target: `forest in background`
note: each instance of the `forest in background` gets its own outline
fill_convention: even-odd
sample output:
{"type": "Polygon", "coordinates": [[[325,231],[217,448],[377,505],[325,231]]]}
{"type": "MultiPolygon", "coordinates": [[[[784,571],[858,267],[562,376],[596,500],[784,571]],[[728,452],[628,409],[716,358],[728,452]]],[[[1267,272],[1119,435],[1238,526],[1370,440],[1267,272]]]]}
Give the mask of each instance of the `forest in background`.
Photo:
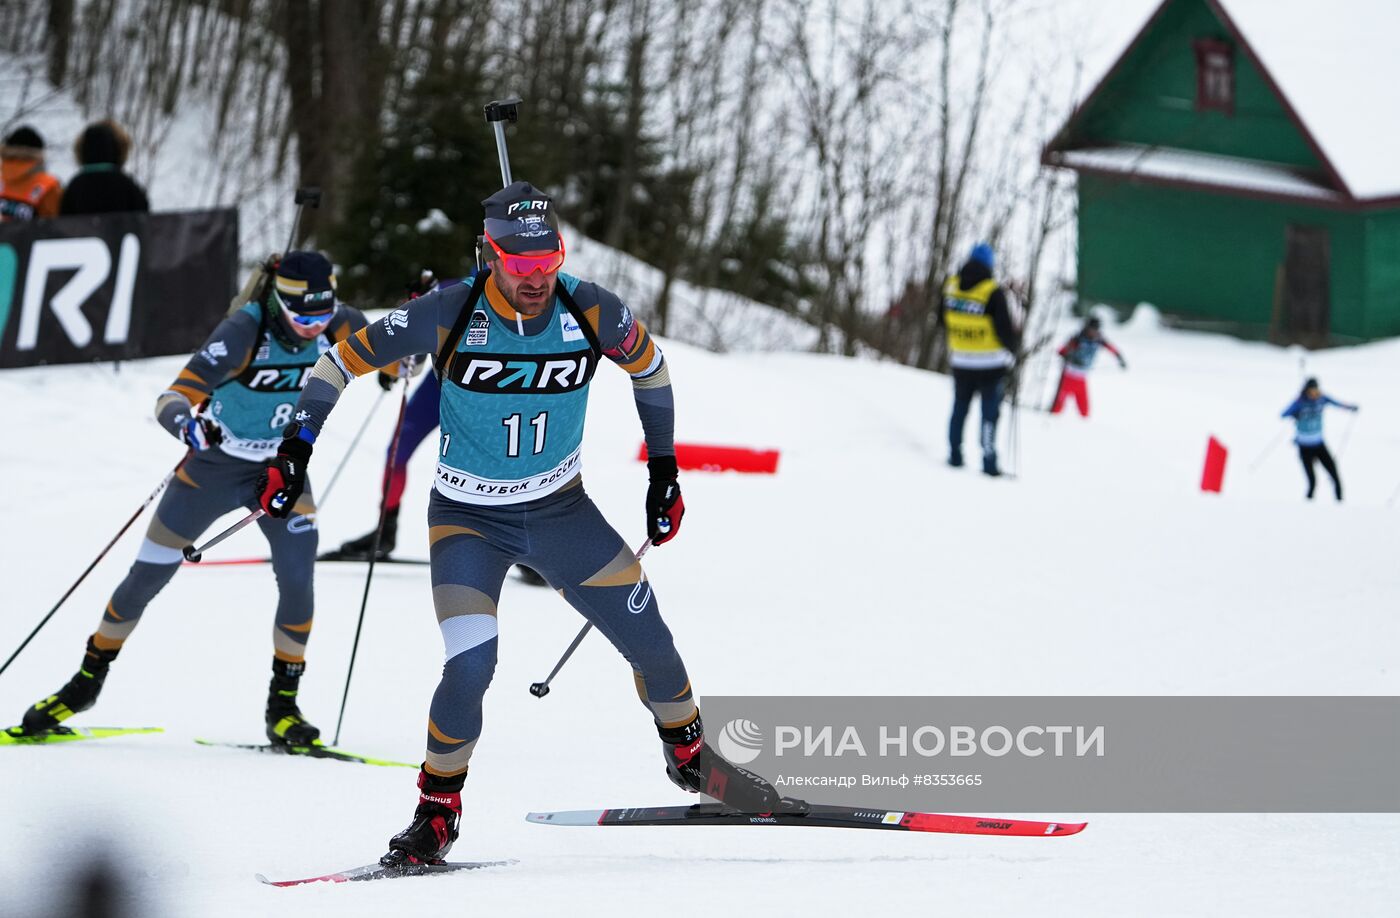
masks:
{"type": "Polygon", "coordinates": [[[449,277],[470,270],[483,197],[501,184],[494,141],[481,113],[485,101],[515,95],[525,100],[509,141],[513,173],[556,195],[563,216],[582,233],[658,267],[664,279],[655,303],[640,304],[665,333],[671,281],[730,290],[798,316],[820,330],[816,349],[848,353],[873,350],[918,367],[939,368],[944,358],[937,290],[974,240],[990,240],[1002,258],[997,270],[1029,309],[1060,281],[1048,249],[1073,218],[1072,182],[1038,165],[1038,148],[1066,116],[1077,93],[1079,68],[1055,42],[1018,43],[1017,35],[1044,26],[1047,3],[1034,0],[225,0],[11,0],[0,7],[0,51],[41,56],[49,85],[72,92],[88,115],[118,117],[141,143],[160,144],[163,126],[183,105],[213,106],[211,146],[244,183],[269,180],[249,168],[253,161],[325,191],[324,205],[303,224],[302,235],[342,264],[342,286],[357,302],[389,304],[423,265],[449,277]]]}

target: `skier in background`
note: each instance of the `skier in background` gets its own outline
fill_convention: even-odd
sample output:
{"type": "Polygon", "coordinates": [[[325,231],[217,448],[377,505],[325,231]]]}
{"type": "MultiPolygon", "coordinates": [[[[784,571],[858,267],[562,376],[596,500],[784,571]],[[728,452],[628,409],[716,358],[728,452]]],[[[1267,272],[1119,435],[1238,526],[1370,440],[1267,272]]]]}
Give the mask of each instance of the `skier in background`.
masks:
{"type": "MultiPolygon", "coordinates": [[[[183,560],[183,551],[223,514],[241,507],[257,508],[250,493],[279,444],[280,429],[289,423],[301,386],[321,354],[367,324],[361,311],[337,301],[331,263],[320,253],[298,250],[285,255],[261,301],[250,302],[223,320],[155,404],[156,420],[191,450],[160,502],[131,569],[110,598],[96,632],[89,637],[80,669],[65,686],[26,710],[19,735],[43,734],[95,704],[112,664],[151,601],[175,575],[183,560]]],[[[317,544],[314,500],[307,489],[280,518],[264,517],[257,522],[269,544],[279,595],[273,631],[273,672],[265,715],[267,738],[274,744],[300,746],[318,742],[319,732],[300,712],[296,700],[313,618],[312,574],[317,544]]]]}
{"type": "Polygon", "coordinates": [[[1323,425],[1323,413],[1328,404],[1353,412],[1359,411],[1359,405],[1343,403],[1323,394],[1316,378],[1309,378],[1305,383],[1298,397],[1282,412],[1281,417],[1294,419],[1295,425],[1295,440],[1308,484],[1306,499],[1313,499],[1316,485],[1315,462],[1320,462],[1333,481],[1336,500],[1340,502],[1343,498],[1342,488],[1336,463],[1324,441],[1322,429],[1323,425]]]}
{"type": "Polygon", "coordinates": [[[1106,349],[1116,357],[1121,368],[1126,369],[1126,361],[1122,354],[1102,336],[1100,319],[1091,316],[1079,332],[1057,351],[1064,362],[1051,413],[1056,414],[1060,413],[1069,397],[1073,396],[1078,410],[1083,418],[1089,415],[1089,402],[1087,388],[1087,376],[1100,348],[1106,349]]]}
{"type": "Polygon", "coordinates": [[[981,401],[981,443],[984,474],[995,477],[1001,475],[996,452],[996,429],[1009,371],[1020,348],[1019,317],[1014,314],[1005,292],[992,277],[994,254],[988,243],[978,243],[958,272],[946,281],[943,288],[943,305],[955,397],[949,424],[949,466],[960,467],[964,464],[962,446],[965,423],[973,396],[979,394],[981,401]]]}
{"type": "Polygon", "coordinates": [[[58,217],[63,193],[59,179],[45,171],[45,143],[37,131],[29,126],[20,126],[6,136],[0,149],[0,222],[22,222],[58,217]]]}
{"type": "Polygon", "coordinates": [[[394,361],[422,353],[436,353],[441,383],[439,463],[428,513],[433,599],[447,658],[429,712],[426,756],[418,778],[419,796],[411,824],[392,838],[381,863],[389,867],[443,860],[459,833],[462,789],[482,726],[482,701],[497,661],[497,606],[505,574],[516,560],[528,561],[627,658],[639,698],[654,720],[670,778],[686,790],[707,793],[746,813],[773,812],[781,798],[769,782],[721,758],[707,743],[691,683],[642,567],[622,538],[605,520],[583,488],[579,463],[589,382],[602,356],[628,372],[649,455],[645,513],[648,538],[658,546],[677,536],[684,511],[673,444],[674,406],[667,362],[645,328],[613,293],[560,272],[566,254],[551,198],[520,180],[484,200],[487,265],[467,282],[420,297],[335,346],[316,364],[275,460],[260,481],[260,504],[278,516],[296,505],[317,434],[349,381],[394,361]]]}
{"type": "MultiPolygon", "coordinates": [[[[418,447],[438,426],[440,387],[435,373],[430,369],[408,400],[396,450],[392,441],[386,451],[381,494],[386,492],[384,521],[375,560],[386,561],[396,545],[397,526],[401,500],[406,487],[408,462],[418,447]]],[[[371,529],[366,535],[345,542],[338,548],[322,555],[321,560],[335,561],[368,560],[374,544],[377,529],[371,529]]],[[[449,281],[440,283],[432,271],[424,269],[417,281],[407,286],[410,301],[459,281],[449,281]]],[[[383,391],[390,392],[398,379],[398,367],[378,371],[376,378],[383,391]]]]}

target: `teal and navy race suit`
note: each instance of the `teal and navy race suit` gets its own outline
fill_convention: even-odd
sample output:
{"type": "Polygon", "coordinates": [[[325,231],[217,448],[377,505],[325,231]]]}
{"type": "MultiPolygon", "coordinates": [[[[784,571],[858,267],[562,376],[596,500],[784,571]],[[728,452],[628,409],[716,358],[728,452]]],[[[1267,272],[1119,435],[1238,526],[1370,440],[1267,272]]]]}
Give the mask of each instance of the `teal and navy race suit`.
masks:
{"type": "MultiPolygon", "coordinates": [[[[156,419],[177,438],[195,406],[204,403],[203,414],[219,421],[224,436],[220,446],[190,455],[160,501],[133,566],[110,599],[93,642],[101,650],[119,649],[137,624],[147,605],[174,575],[183,559],[182,548],[191,544],[220,516],[241,507],[256,509],[255,482],[279,445],[281,429],[290,421],[301,387],[317,360],[335,344],[366,325],[361,311],[341,304],[325,332],[308,342],[279,331],[280,316],[264,316],[264,306],[250,302],[223,320],[156,403],[156,419]]],[[[279,593],[273,633],[275,657],[291,663],[302,663],[313,620],[312,576],[317,546],[314,500],[309,486],[287,519],[261,518],[258,523],[268,542],[279,593]]]]}
{"type": "Polygon", "coordinates": [[[589,383],[602,355],[631,374],[635,401],[651,455],[673,455],[673,402],[667,365],[645,328],[612,292],[562,273],[557,282],[572,297],[586,328],[558,294],[541,315],[526,319],[512,309],[487,273],[416,299],[334,347],[316,366],[297,406],[297,420],[316,434],[348,381],[409,356],[439,352],[463,311],[469,317],[447,365],[436,368],[441,381],[439,460],[428,515],[434,606],[444,641],[446,662],[430,711],[425,769],[444,778],[464,775],[482,726],[481,701],[495,668],[498,641],[497,604],[506,571],[517,561],[536,570],[611,641],[632,665],[638,694],[660,726],[686,725],[696,713],[689,680],[642,567],[620,535],[605,521],[581,486],[581,449],[589,383]]]}
{"type": "Polygon", "coordinates": [[[1293,419],[1296,426],[1295,441],[1308,485],[1306,495],[1309,500],[1313,497],[1317,483],[1314,465],[1319,461],[1332,479],[1337,500],[1342,500],[1342,486],[1336,461],[1325,444],[1323,434],[1323,412],[1330,405],[1353,411],[1357,411],[1357,406],[1341,402],[1321,393],[1315,398],[1310,398],[1303,392],[1282,413],[1281,417],[1293,419]]]}

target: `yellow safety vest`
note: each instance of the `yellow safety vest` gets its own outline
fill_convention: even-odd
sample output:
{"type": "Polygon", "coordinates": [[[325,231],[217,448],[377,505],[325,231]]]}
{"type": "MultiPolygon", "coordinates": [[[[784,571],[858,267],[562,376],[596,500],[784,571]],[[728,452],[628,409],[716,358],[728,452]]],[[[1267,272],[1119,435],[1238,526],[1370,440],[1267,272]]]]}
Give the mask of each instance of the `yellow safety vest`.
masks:
{"type": "Polygon", "coordinates": [[[989,300],[998,287],[994,279],[987,279],[966,290],[960,289],[960,277],[956,274],[947,280],[943,289],[943,309],[950,353],[950,363],[956,368],[974,369],[1004,367],[1011,365],[1012,357],[997,335],[994,324],[987,308],[989,300]]]}

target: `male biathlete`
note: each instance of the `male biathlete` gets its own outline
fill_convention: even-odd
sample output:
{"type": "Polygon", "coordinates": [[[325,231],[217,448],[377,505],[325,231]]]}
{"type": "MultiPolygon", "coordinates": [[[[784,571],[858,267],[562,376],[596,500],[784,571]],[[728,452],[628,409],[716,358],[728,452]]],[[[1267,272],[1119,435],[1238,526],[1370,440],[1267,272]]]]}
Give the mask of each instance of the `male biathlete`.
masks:
{"type": "Polygon", "coordinates": [[[633,552],[601,515],[581,486],[580,455],[589,382],[604,355],[629,373],[648,449],[647,531],[652,543],[661,544],[677,535],[684,510],[673,446],[673,400],[667,364],[644,327],[612,292],[560,272],[565,256],[552,199],[525,182],[516,182],[484,201],[487,264],[467,281],[417,298],[331,349],[316,365],[277,455],[260,486],[259,502],[273,515],[285,514],[299,498],[315,439],[348,381],[409,356],[435,353],[441,387],[441,446],[428,517],[433,599],[447,658],[429,713],[426,755],[418,778],[419,798],[411,824],[390,840],[385,866],[441,861],[458,835],[462,788],[482,723],[482,700],[497,660],[497,605],[504,576],[511,564],[522,561],[538,571],[624,655],[633,668],[638,695],[655,720],[671,780],[745,812],[772,812],[781,801],[769,782],[723,759],[707,745],[689,678],[661,615],[654,592],[633,552]]]}

